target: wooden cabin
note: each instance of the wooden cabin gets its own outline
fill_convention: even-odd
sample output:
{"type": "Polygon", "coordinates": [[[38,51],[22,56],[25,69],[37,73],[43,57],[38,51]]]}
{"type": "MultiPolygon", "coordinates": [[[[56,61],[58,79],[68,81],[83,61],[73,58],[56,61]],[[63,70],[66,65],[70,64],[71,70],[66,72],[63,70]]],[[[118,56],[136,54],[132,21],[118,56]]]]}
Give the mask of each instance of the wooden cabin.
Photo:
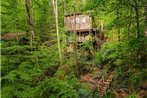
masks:
{"type": "Polygon", "coordinates": [[[67,31],[75,31],[73,30],[80,31],[84,31],[92,29],[92,20],[90,16],[81,14],[77,14],[73,15],[75,14],[69,14],[71,15],[66,15],[65,18],[65,27],[67,31]]]}
{"type": "Polygon", "coordinates": [[[97,30],[93,28],[92,27],[92,18],[90,16],[82,14],[68,14],[70,15],[65,15],[65,28],[67,32],[76,33],[77,33],[77,42],[83,42],[87,40],[93,40],[95,35],[96,35],[97,30]]]}
{"type": "Polygon", "coordinates": [[[79,13],[77,14],[73,14],[65,15],[65,20],[64,22],[66,31],[67,31],[68,38],[66,39],[70,38],[71,35],[68,33],[72,33],[72,34],[76,33],[77,38],[76,39],[77,43],[81,43],[87,41],[85,40],[89,40],[93,42],[94,47],[97,46],[99,47],[101,45],[96,45],[101,43],[100,42],[96,42],[98,38],[99,39],[102,40],[103,35],[100,34],[99,30],[98,30],[95,28],[93,28],[92,23],[93,22],[91,17],[90,16],[79,13]]]}

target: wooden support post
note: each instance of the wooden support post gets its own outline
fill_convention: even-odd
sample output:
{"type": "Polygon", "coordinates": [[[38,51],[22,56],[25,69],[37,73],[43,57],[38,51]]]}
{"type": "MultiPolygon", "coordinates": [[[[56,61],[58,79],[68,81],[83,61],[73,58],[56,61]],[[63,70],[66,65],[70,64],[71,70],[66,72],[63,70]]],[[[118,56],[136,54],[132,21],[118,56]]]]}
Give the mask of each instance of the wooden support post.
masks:
{"type": "Polygon", "coordinates": [[[81,42],[80,35],[81,37],[81,32],[79,32],[78,39],[79,42],[81,42]]]}
{"type": "Polygon", "coordinates": [[[96,39],[97,29],[94,34],[94,41],[96,41],[96,39]]]}
{"type": "Polygon", "coordinates": [[[94,68],[95,64],[95,53],[93,44],[93,40],[92,35],[93,30],[94,29],[90,30],[90,35],[92,39],[90,40],[91,42],[91,47],[92,45],[91,49],[93,60],[92,64],[94,68]]]}

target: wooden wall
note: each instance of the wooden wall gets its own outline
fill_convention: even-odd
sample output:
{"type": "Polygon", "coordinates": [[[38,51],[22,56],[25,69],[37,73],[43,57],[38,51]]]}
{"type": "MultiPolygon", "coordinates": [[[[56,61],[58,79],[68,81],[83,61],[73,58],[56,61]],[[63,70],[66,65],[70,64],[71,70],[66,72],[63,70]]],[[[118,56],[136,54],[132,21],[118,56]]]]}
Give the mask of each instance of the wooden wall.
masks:
{"type": "Polygon", "coordinates": [[[74,14],[65,16],[65,29],[68,31],[73,31],[75,28],[75,18],[76,16],[76,30],[92,29],[92,20],[90,16],[85,15],[81,14],[75,16],[73,15],[74,14]]]}

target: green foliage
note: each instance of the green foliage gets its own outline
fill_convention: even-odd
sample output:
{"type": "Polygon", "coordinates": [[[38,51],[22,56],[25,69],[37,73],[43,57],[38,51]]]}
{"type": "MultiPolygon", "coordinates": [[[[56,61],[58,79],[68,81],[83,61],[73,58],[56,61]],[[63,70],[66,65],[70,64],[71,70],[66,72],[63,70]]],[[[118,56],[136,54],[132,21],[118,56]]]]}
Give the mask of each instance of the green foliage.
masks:
{"type": "Polygon", "coordinates": [[[35,88],[35,89],[34,93],[37,98],[43,97],[44,98],[44,97],[59,98],[68,98],[66,97],[73,98],[77,98],[77,94],[73,90],[71,85],[69,85],[67,81],[64,81],[57,78],[49,78],[51,79],[46,79],[40,83],[41,84],[36,87],[35,88]],[[38,93],[39,92],[41,93],[38,93]]]}
{"type": "Polygon", "coordinates": [[[100,53],[96,53],[96,57],[94,58],[96,58],[96,62],[99,64],[101,64],[105,61],[104,58],[103,58],[101,53],[99,52],[100,53]]]}
{"type": "Polygon", "coordinates": [[[114,93],[110,90],[109,89],[103,97],[104,98],[115,98],[114,93]]]}
{"type": "Polygon", "coordinates": [[[110,64],[109,68],[115,70],[115,76],[113,86],[117,88],[118,87],[126,87],[128,85],[136,87],[144,83],[146,75],[145,76],[146,72],[144,69],[140,68],[141,64],[139,61],[136,52],[137,54],[138,48],[140,44],[137,40],[136,38],[131,38],[126,41],[122,41],[118,43],[116,42],[109,42],[104,44],[99,52],[96,53],[96,61],[100,66],[104,66],[108,64],[110,64]],[[139,68],[141,69],[138,69],[139,68]],[[118,84],[120,85],[117,85],[118,84]]]}
{"type": "Polygon", "coordinates": [[[146,76],[147,78],[146,72],[147,74],[146,70],[143,69],[142,71],[136,69],[137,70],[133,69],[135,70],[132,70],[132,73],[129,78],[129,82],[133,85],[136,86],[141,85],[145,82],[143,81],[146,81],[146,76]]]}
{"type": "Polygon", "coordinates": [[[12,1],[6,0],[4,2],[3,1],[1,5],[2,7],[2,12],[1,17],[3,21],[2,22],[2,26],[1,24],[2,30],[1,28],[2,34],[5,33],[10,32],[14,32],[25,31],[27,27],[26,22],[26,18],[25,9],[22,5],[23,1],[15,0],[10,0],[12,1]]]}
{"type": "Polygon", "coordinates": [[[79,96],[78,98],[98,98],[98,94],[97,91],[92,91],[84,89],[80,89],[76,92],[80,95],[79,96]]]}
{"type": "Polygon", "coordinates": [[[115,61],[118,60],[120,55],[118,51],[118,43],[112,42],[107,42],[109,43],[105,43],[102,47],[100,51],[96,53],[96,60],[98,64],[103,64],[105,61],[114,62],[114,63],[119,61],[115,61]]]}
{"type": "Polygon", "coordinates": [[[125,98],[138,98],[137,94],[136,93],[132,93],[130,94],[125,98]]]}
{"type": "MultiPolygon", "coordinates": [[[[28,45],[22,45],[19,41],[1,41],[1,68],[2,94],[1,94],[3,98],[97,98],[98,96],[97,91],[92,91],[88,89],[86,83],[80,83],[78,79],[75,76],[74,69],[75,63],[74,59],[73,54],[71,58],[65,57],[63,61],[63,65],[60,65],[59,61],[57,43],[57,36],[55,32],[55,19],[52,5],[51,0],[32,0],[31,11],[34,23],[35,39],[32,46],[28,45]],[[47,70],[53,67],[57,67],[57,69],[54,69],[55,73],[51,76],[48,76],[47,73],[51,73],[52,70],[47,70]]],[[[146,37],[144,36],[144,32],[145,24],[144,17],[146,17],[145,11],[143,6],[146,2],[146,0],[127,0],[82,0],[65,0],[65,7],[66,13],[63,13],[63,0],[59,0],[58,4],[59,24],[59,31],[62,45],[61,46],[63,53],[66,46],[65,40],[73,42],[75,39],[75,34],[67,32],[65,33],[69,34],[68,39],[65,34],[64,23],[64,14],[74,13],[74,5],[76,13],[82,12],[91,16],[93,21],[94,28],[100,29],[99,25],[103,19],[104,23],[104,29],[105,35],[108,34],[110,42],[105,42],[100,50],[95,53],[91,41],[87,41],[78,46],[81,48],[79,50],[80,52],[78,56],[79,64],[81,65],[81,69],[92,69],[91,63],[95,62],[98,68],[102,66],[104,70],[100,70],[99,77],[111,70],[115,70],[115,76],[112,85],[113,89],[118,88],[124,87],[129,88],[133,86],[133,88],[143,85],[147,78],[145,53],[147,49],[146,46],[146,37]],[[117,41],[117,37],[120,36],[120,41],[117,41]],[[139,38],[135,36],[140,35],[139,38]],[[92,61],[95,55],[94,61],[92,61]],[[135,10],[138,9],[138,12],[135,10]]],[[[1,10],[2,26],[1,33],[4,34],[10,32],[27,32],[27,39],[29,39],[31,34],[28,22],[27,13],[25,6],[24,0],[4,0],[1,4],[1,10]]],[[[108,90],[104,98],[114,98],[112,91],[108,90]]],[[[137,94],[132,92],[127,98],[136,98],[137,94]]],[[[89,71],[85,71],[86,75],[89,71]]]]}

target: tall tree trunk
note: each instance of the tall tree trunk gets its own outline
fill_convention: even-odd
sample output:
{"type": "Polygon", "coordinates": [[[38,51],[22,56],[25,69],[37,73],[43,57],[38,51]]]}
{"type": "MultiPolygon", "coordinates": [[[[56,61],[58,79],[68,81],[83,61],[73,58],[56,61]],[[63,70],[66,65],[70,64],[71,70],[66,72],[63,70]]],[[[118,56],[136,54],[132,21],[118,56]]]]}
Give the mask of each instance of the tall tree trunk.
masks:
{"type": "Polygon", "coordinates": [[[66,1],[64,0],[62,0],[63,9],[63,13],[65,16],[66,12],[66,1]]]}
{"type": "Polygon", "coordinates": [[[62,57],[61,49],[60,45],[61,47],[60,42],[60,38],[58,26],[58,5],[56,4],[58,4],[57,0],[52,0],[52,2],[54,10],[55,17],[56,25],[56,29],[57,37],[58,45],[59,57],[61,65],[62,63],[62,57]]]}
{"type": "MultiPolygon", "coordinates": [[[[66,42],[66,37],[64,38],[63,36],[67,34],[64,34],[67,32],[63,32],[62,34],[62,44],[61,45],[62,57],[64,60],[64,47],[63,49],[64,45],[68,44],[66,42]]],[[[63,13],[64,16],[65,16],[66,12],[66,8],[65,10],[66,6],[65,4],[66,4],[65,0],[62,0],[63,13]]],[[[63,23],[65,27],[65,17],[64,18],[64,22],[63,20],[64,23],[63,23]]]]}
{"type": "Polygon", "coordinates": [[[120,27],[118,27],[118,42],[120,42],[120,27]]]}
{"type": "Polygon", "coordinates": [[[136,26],[136,35],[139,40],[140,36],[140,30],[139,17],[139,11],[138,0],[134,0],[135,5],[134,10],[135,8],[135,14],[136,26]]]}
{"type": "MultiPolygon", "coordinates": [[[[120,42],[120,26],[118,22],[117,26],[118,38],[118,42],[120,42]]],[[[120,16],[119,10],[117,8],[117,20],[119,20],[120,16]]]]}
{"type": "Polygon", "coordinates": [[[104,21],[102,19],[100,26],[101,26],[101,30],[103,33],[104,29],[104,21]]]}
{"type": "MultiPolygon", "coordinates": [[[[141,61],[142,65],[145,65],[147,62],[147,54],[144,53],[147,53],[147,45],[145,42],[144,44],[143,47],[144,45],[143,51],[141,57],[141,61]]],[[[144,17],[145,15],[144,19],[145,17],[144,26],[145,24],[144,29],[144,36],[147,37],[147,2],[145,2],[144,11],[144,17]]],[[[144,41],[146,42],[146,40],[144,41]]]]}
{"type": "MultiPolygon", "coordinates": [[[[134,0],[135,6],[134,7],[135,13],[136,27],[136,36],[138,40],[139,48],[138,46],[137,52],[138,62],[141,63],[142,63],[142,53],[140,53],[144,50],[143,49],[142,45],[144,44],[140,41],[141,36],[140,27],[139,17],[140,19],[139,14],[139,1],[138,0],[134,0]]],[[[141,65],[140,68],[142,67],[141,65]]]]}
{"type": "Polygon", "coordinates": [[[76,11],[75,4],[73,5],[74,13],[74,27],[75,41],[74,45],[75,49],[74,48],[75,52],[75,62],[76,66],[75,64],[76,70],[76,74],[79,79],[80,79],[80,66],[78,62],[78,57],[77,44],[77,38],[76,25],[76,11]]]}
{"type": "Polygon", "coordinates": [[[145,20],[145,28],[144,31],[146,37],[147,35],[147,1],[144,8],[145,20]]]}
{"type": "MultiPolygon", "coordinates": [[[[130,36],[130,29],[132,24],[132,20],[130,18],[129,23],[127,27],[128,27],[127,31],[128,29],[127,38],[131,37],[130,36]]],[[[129,17],[132,18],[132,11],[133,11],[131,7],[129,17]]]]}
{"type": "Polygon", "coordinates": [[[25,0],[25,7],[26,7],[26,11],[27,11],[27,19],[28,19],[29,28],[31,33],[31,39],[30,39],[30,43],[32,47],[32,43],[33,43],[34,37],[35,36],[35,32],[34,32],[34,22],[33,22],[33,8],[31,8],[32,7],[32,3],[31,0],[25,0]],[[31,10],[32,9],[32,10],[31,10]],[[32,11],[32,12],[31,12],[32,11]]]}

